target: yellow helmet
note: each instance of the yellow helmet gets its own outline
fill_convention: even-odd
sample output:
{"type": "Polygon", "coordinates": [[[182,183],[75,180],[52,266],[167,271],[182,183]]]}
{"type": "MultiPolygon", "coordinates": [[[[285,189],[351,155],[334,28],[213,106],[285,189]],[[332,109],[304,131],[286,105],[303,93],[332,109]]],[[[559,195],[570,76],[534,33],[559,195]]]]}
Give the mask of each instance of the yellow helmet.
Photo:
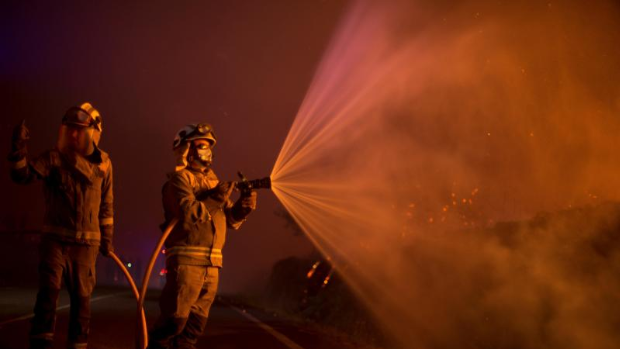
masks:
{"type": "Polygon", "coordinates": [[[96,131],[102,132],[102,118],[98,110],[93,107],[90,103],[87,102],[80,105],[69,108],[63,117],[62,122],[64,124],[72,124],[81,126],[86,127],[93,127],[96,131]]]}

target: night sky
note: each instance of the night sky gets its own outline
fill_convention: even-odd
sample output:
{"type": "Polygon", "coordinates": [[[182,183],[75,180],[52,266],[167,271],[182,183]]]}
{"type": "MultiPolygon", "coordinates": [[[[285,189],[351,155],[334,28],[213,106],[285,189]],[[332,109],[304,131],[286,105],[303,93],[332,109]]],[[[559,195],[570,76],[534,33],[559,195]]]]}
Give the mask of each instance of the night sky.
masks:
{"type": "MultiPolygon", "coordinates": [[[[145,260],[160,235],[158,226],[163,220],[160,190],[168,172],[173,170],[172,140],[177,130],[187,123],[203,121],[213,125],[217,134],[214,169],[222,180],[236,180],[236,171],[241,170],[251,179],[268,176],[333,31],[345,6],[344,1],[188,1],[181,4],[170,1],[85,3],[80,1],[66,2],[13,2],[0,4],[0,72],[3,115],[0,127],[5,153],[9,151],[11,129],[24,118],[31,131],[30,154],[35,155],[54,146],[63,112],[69,107],[87,101],[99,109],[104,121],[101,148],[110,153],[114,165],[116,249],[119,254],[145,260]]],[[[274,213],[282,208],[271,192],[259,192],[258,209],[239,232],[230,232],[224,252],[225,264],[221,287],[225,292],[261,287],[273,263],[282,258],[310,253],[312,246],[308,241],[286,229],[284,221],[274,213]]],[[[25,228],[36,229],[42,224],[43,202],[41,183],[23,188],[10,182],[7,162],[3,160],[0,230],[24,222],[25,228]]]]}

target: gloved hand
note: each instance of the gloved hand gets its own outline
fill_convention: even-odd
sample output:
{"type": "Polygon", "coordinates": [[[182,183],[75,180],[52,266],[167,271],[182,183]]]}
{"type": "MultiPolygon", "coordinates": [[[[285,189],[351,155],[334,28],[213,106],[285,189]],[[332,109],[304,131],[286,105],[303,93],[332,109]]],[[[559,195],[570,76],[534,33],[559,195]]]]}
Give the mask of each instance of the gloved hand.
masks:
{"type": "Polygon", "coordinates": [[[229,199],[235,187],[235,182],[219,182],[217,186],[212,189],[208,191],[208,197],[217,202],[223,204],[229,199]]]}
{"type": "Polygon", "coordinates": [[[115,251],[114,250],[112,243],[113,229],[113,225],[101,226],[101,242],[99,247],[99,251],[102,255],[106,257],[110,257],[111,253],[115,251]]]}
{"type": "Polygon", "coordinates": [[[27,142],[30,138],[30,133],[28,129],[25,124],[25,120],[22,120],[22,122],[14,128],[12,136],[11,152],[9,155],[9,160],[15,162],[20,160],[27,156],[27,142]]]}
{"type": "Polygon", "coordinates": [[[233,218],[237,221],[240,221],[246,218],[250,213],[256,209],[257,203],[257,192],[253,190],[247,195],[241,196],[235,203],[232,209],[233,218]]]}

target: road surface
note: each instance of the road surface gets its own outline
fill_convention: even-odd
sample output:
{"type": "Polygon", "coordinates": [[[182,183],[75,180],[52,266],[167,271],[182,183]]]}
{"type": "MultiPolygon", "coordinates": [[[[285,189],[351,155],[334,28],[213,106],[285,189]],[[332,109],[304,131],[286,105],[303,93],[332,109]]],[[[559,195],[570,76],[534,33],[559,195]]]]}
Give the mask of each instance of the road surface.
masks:
{"type": "MultiPolygon", "coordinates": [[[[314,326],[306,326],[298,322],[287,321],[276,316],[256,309],[248,309],[242,306],[236,306],[218,297],[211,310],[207,329],[198,344],[197,348],[222,349],[262,348],[277,349],[345,349],[356,347],[339,337],[325,333],[314,326]]],[[[129,290],[98,288],[93,295],[91,308],[92,316],[89,349],[135,349],[135,301],[129,290]]],[[[15,288],[5,287],[0,289],[0,349],[16,349],[27,348],[29,324],[36,295],[36,290],[32,288],[15,288]]],[[[68,294],[63,290],[58,304],[55,348],[65,348],[69,309],[68,294]]],[[[149,325],[153,324],[159,312],[157,303],[158,293],[154,292],[149,294],[145,303],[145,309],[149,325]]]]}

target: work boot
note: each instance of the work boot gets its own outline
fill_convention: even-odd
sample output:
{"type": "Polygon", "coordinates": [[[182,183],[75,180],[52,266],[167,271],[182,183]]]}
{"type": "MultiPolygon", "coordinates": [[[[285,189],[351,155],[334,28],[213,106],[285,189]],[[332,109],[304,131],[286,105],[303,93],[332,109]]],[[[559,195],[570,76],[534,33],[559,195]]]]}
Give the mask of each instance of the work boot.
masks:
{"type": "Polygon", "coordinates": [[[148,349],[172,349],[176,348],[175,339],[176,336],[183,331],[187,318],[159,318],[154,327],[149,334],[148,349]]]}
{"type": "Polygon", "coordinates": [[[176,345],[175,349],[195,349],[195,346],[199,338],[203,333],[206,326],[207,321],[207,317],[200,316],[192,311],[184,328],[182,333],[176,337],[176,345]]]}

